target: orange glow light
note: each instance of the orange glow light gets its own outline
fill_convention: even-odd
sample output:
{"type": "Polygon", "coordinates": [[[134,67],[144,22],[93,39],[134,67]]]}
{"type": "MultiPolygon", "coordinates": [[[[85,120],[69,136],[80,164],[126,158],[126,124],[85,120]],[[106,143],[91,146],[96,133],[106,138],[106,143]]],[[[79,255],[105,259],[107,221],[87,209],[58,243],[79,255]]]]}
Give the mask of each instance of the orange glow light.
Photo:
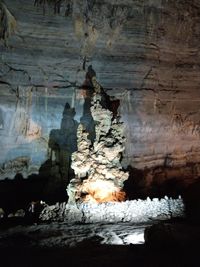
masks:
{"type": "Polygon", "coordinates": [[[115,184],[111,181],[97,180],[99,181],[90,181],[83,185],[83,190],[86,194],[84,201],[87,202],[101,203],[106,202],[120,202],[125,200],[126,194],[114,185],[115,184]]]}

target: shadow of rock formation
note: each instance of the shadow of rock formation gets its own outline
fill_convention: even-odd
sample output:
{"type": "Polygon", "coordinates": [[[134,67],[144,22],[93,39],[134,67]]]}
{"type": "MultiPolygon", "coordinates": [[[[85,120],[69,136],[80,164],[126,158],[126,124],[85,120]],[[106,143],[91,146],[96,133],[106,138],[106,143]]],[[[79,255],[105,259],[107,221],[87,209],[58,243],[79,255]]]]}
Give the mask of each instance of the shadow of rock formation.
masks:
{"type": "MultiPolygon", "coordinates": [[[[39,170],[39,174],[30,175],[24,180],[25,175],[21,171],[16,170],[16,177],[11,180],[6,178],[2,181],[0,181],[0,207],[6,210],[6,213],[12,212],[12,210],[16,210],[20,208],[26,208],[31,201],[43,200],[49,204],[53,204],[56,202],[62,202],[67,200],[66,188],[69,182],[73,177],[73,171],[70,167],[71,161],[71,154],[77,150],[77,131],[78,123],[74,118],[76,113],[74,108],[70,107],[71,106],[66,102],[63,112],[61,123],[59,129],[52,129],[49,135],[48,150],[49,158],[41,166],[39,170]]],[[[83,113],[80,121],[89,133],[89,137],[92,142],[95,138],[95,130],[93,118],[92,118],[90,109],[91,105],[91,100],[94,90],[91,80],[96,74],[91,65],[90,67],[89,65],[84,82],[80,89],[80,91],[84,98],[83,113]]],[[[103,107],[108,108],[116,115],[119,104],[119,100],[111,101],[109,96],[104,92],[102,87],[102,98],[101,103],[103,107]]],[[[25,169],[27,164],[25,160],[25,169]]],[[[1,115],[0,117],[0,125],[1,123],[1,115]]]]}
{"type": "Polygon", "coordinates": [[[96,75],[95,71],[92,68],[92,66],[89,66],[85,78],[85,80],[82,85],[80,91],[81,89],[81,94],[84,99],[83,109],[83,113],[81,119],[80,117],[80,122],[84,127],[84,128],[89,134],[88,136],[92,143],[94,141],[95,137],[95,126],[93,118],[91,114],[91,109],[90,111],[91,105],[91,99],[94,92],[94,89],[91,81],[92,77],[96,75]]]}
{"type": "Polygon", "coordinates": [[[60,129],[52,129],[49,136],[49,159],[40,166],[39,174],[30,175],[25,180],[21,173],[17,173],[14,179],[5,179],[0,182],[0,207],[8,214],[21,208],[27,210],[32,201],[36,202],[42,200],[50,204],[54,204],[56,202],[62,202],[67,200],[67,194],[65,190],[70,179],[70,177],[73,177],[73,172],[70,167],[71,155],[77,148],[76,134],[78,125],[78,121],[74,120],[75,113],[75,109],[70,107],[71,106],[66,102],[63,112],[60,129]]]}
{"type": "MultiPolygon", "coordinates": [[[[87,70],[86,77],[85,75],[85,80],[82,85],[80,91],[81,89],[81,95],[82,95],[84,99],[83,110],[83,114],[81,118],[80,119],[80,123],[83,124],[84,128],[89,134],[89,136],[88,136],[92,143],[94,143],[93,142],[95,138],[95,126],[93,118],[91,114],[91,109],[90,111],[92,97],[94,93],[94,87],[92,81],[92,77],[96,77],[96,73],[93,68],[91,64],[87,70]]],[[[100,103],[102,107],[108,109],[113,112],[114,119],[117,115],[118,111],[117,111],[120,104],[120,101],[117,99],[111,100],[110,96],[106,93],[100,85],[101,89],[101,99],[100,103]]]]}
{"type": "Polygon", "coordinates": [[[73,171],[70,167],[71,163],[71,154],[77,150],[77,139],[76,135],[77,131],[78,123],[74,118],[75,114],[76,114],[75,109],[70,107],[70,106],[67,102],[64,108],[62,120],[60,129],[55,129],[51,130],[49,138],[49,144],[50,158],[42,165],[40,169],[40,173],[43,177],[47,177],[48,181],[44,193],[44,198],[51,202],[60,201],[66,201],[67,197],[65,189],[73,175],[73,171]]]}

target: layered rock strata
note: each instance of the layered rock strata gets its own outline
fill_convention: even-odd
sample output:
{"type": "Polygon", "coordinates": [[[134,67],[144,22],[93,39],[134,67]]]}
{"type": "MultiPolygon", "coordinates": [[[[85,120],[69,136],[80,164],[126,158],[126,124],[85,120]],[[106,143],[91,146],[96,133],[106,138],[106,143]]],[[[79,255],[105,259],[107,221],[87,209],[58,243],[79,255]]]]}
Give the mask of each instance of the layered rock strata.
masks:
{"type": "MultiPolygon", "coordinates": [[[[5,172],[10,179],[14,177],[15,169],[4,170],[4,165],[21,157],[28,157],[28,168],[22,170],[24,176],[38,172],[42,163],[49,159],[48,148],[49,135],[52,129],[59,129],[63,110],[66,102],[76,109],[77,114],[75,119],[79,120],[82,115],[84,99],[80,92],[81,85],[88,65],[92,64],[98,74],[98,78],[108,93],[120,99],[120,111],[125,128],[125,134],[127,141],[124,153],[124,165],[130,165],[139,169],[163,167],[171,173],[173,168],[181,170],[184,165],[187,170],[187,177],[199,177],[200,150],[199,145],[200,119],[199,105],[200,99],[199,88],[200,80],[199,71],[200,3],[196,1],[188,1],[151,0],[83,1],[66,1],[66,6],[62,5],[59,12],[54,12],[54,8],[46,6],[44,11],[43,6],[34,6],[34,1],[18,0],[4,0],[4,4],[16,23],[15,35],[13,33],[14,27],[9,27],[5,37],[0,33],[1,38],[7,38],[6,44],[2,40],[0,44],[0,162],[3,173],[1,179],[5,177],[5,172]]],[[[184,175],[180,171],[177,175],[180,179],[184,175]]],[[[167,174],[165,181],[172,176],[167,174]]]]}

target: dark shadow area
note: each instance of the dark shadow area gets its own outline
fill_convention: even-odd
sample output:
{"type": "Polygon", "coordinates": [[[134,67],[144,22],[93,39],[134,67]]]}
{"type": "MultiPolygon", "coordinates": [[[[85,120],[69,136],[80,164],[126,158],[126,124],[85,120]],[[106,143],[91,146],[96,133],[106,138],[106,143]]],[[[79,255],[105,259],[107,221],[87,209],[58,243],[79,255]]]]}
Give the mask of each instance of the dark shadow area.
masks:
{"type": "Polygon", "coordinates": [[[0,181],[0,203],[1,209],[2,207],[4,211],[6,216],[11,213],[15,212],[20,209],[24,209],[24,210],[28,215],[30,207],[30,206],[32,202],[38,203],[37,202],[42,199],[43,194],[45,186],[45,185],[47,181],[38,175],[31,175],[28,179],[24,179],[22,175],[21,174],[17,174],[13,180],[5,179],[4,181],[0,181]]]}
{"type": "Polygon", "coordinates": [[[25,246],[19,247],[24,243],[28,242],[22,238],[18,240],[18,245],[16,248],[6,249],[1,249],[2,256],[1,257],[1,262],[2,266],[7,267],[15,266],[18,267],[33,267],[46,266],[53,267],[57,266],[62,267],[71,266],[100,267],[104,266],[113,267],[123,266],[168,267],[192,267],[199,266],[198,252],[198,248],[197,244],[186,244],[182,246],[171,242],[171,246],[160,246],[162,247],[147,245],[134,245],[124,246],[98,245],[91,242],[87,244],[84,242],[78,246],[73,248],[57,248],[55,247],[50,249],[40,248],[28,248],[25,246]]]}
{"type": "Polygon", "coordinates": [[[170,167],[162,166],[151,168],[145,168],[144,170],[138,169],[128,166],[127,170],[129,173],[129,179],[125,182],[124,187],[126,192],[129,199],[142,198],[146,198],[147,196],[154,197],[162,197],[166,195],[172,197],[176,197],[184,194],[189,186],[200,178],[200,177],[191,177],[192,169],[196,166],[191,164],[190,166],[174,167],[170,167]]]}
{"type": "Polygon", "coordinates": [[[185,207],[186,211],[186,215],[187,219],[193,223],[200,225],[200,179],[194,183],[188,186],[185,191],[183,195],[184,199],[185,207]]]}
{"type": "Polygon", "coordinates": [[[96,74],[92,67],[93,66],[89,66],[86,74],[85,79],[80,89],[82,97],[84,98],[83,111],[82,117],[80,118],[80,122],[84,127],[87,133],[88,132],[89,133],[88,137],[91,141],[93,144],[95,137],[95,126],[93,118],[91,114],[90,107],[91,109],[91,99],[93,95],[94,91],[94,90],[91,79],[92,79],[92,77],[96,76],[96,74]]]}
{"type": "Polygon", "coordinates": [[[146,190],[145,189],[145,175],[143,171],[132,167],[128,165],[127,169],[129,176],[128,180],[125,181],[124,186],[124,191],[126,192],[127,198],[129,200],[141,198],[142,199],[146,198],[146,193],[142,191],[146,190]]]}
{"type": "Polygon", "coordinates": [[[77,150],[77,137],[76,135],[78,126],[78,122],[74,119],[75,113],[76,115],[75,109],[70,107],[70,106],[67,102],[64,108],[62,120],[60,129],[55,129],[51,130],[49,137],[49,142],[50,158],[41,166],[40,171],[40,176],[46,178],[47,182],[45,186],[43,199],[49,203],[61,202],[67,200],[66,188],[70,180],[74,176],[73,171],[70,166],[71,166],[71,156],[73,152],[77,150]]]}
{"type": "MultiPolygon", "coordinates": [[[[93,84],[92,81],[93,78],[96,77],[96,73],[92,66],[93,65],[90,65],[87,70],[86,77],[85,75],[85,80],[81,88],[83,90],[85,89],[87,92],[87,97],[90,98],[90,105],[91,103],[91,97],[93,96],[94,90],[93,84]]],[[[103,108],[107,108],[111,110],[112,111],[111,101],[109,95],[107,94],[106,93],[101,85],[99,84],[101,92],[101,99],[100,104],[101,104],[103,108]]]]}

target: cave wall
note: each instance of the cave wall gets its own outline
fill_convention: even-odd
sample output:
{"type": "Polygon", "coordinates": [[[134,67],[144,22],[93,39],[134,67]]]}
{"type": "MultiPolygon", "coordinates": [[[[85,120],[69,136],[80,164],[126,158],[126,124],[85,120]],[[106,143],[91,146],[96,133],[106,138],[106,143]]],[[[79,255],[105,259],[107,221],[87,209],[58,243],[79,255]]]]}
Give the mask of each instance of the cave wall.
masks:
{"type": "Polygon", "coordinates": [[[17,21],[17,28],[15,33],[5,42],[1,40],[0,49],[0,150],[1,178],[14,177],[16,172],[21,171],[25,177],[29,174],[37,172],[42,164],[51,156],[48,145],[49,135],[52,129],[60,129],[64,107],[67,102],[77,110],[75,118],[78,122],[82,115],[84,99],[81,87],[84,81],[87,68],[91,64],[97,74],[97,78],[108,94],[120,98],[120,113],[124,122],[125,132],[127,140],[124,155],[124,164],[141,169],[162,166],[174,167],[185,166],[191,163],[195,166],[189,170],[190,174],[195,171],[197,177],[200,172],[199,166],[200,152],[199,144],[200,126],[200,112],[199,108],[200,96],[199,88],[200,78],[199,72],[200,68],[199,62],[200,56],[199,44],[200,30],[200,5],[198,1],[181,0],[177,1],[165,0],[83,1],[77,0],[68,2],[67,16],[63,16],[67,6],[61,6],[60,14],[54,14],[54,9],[50,6],[34,6],[34,0],[4,0],[5,4],[17,21]]]}

